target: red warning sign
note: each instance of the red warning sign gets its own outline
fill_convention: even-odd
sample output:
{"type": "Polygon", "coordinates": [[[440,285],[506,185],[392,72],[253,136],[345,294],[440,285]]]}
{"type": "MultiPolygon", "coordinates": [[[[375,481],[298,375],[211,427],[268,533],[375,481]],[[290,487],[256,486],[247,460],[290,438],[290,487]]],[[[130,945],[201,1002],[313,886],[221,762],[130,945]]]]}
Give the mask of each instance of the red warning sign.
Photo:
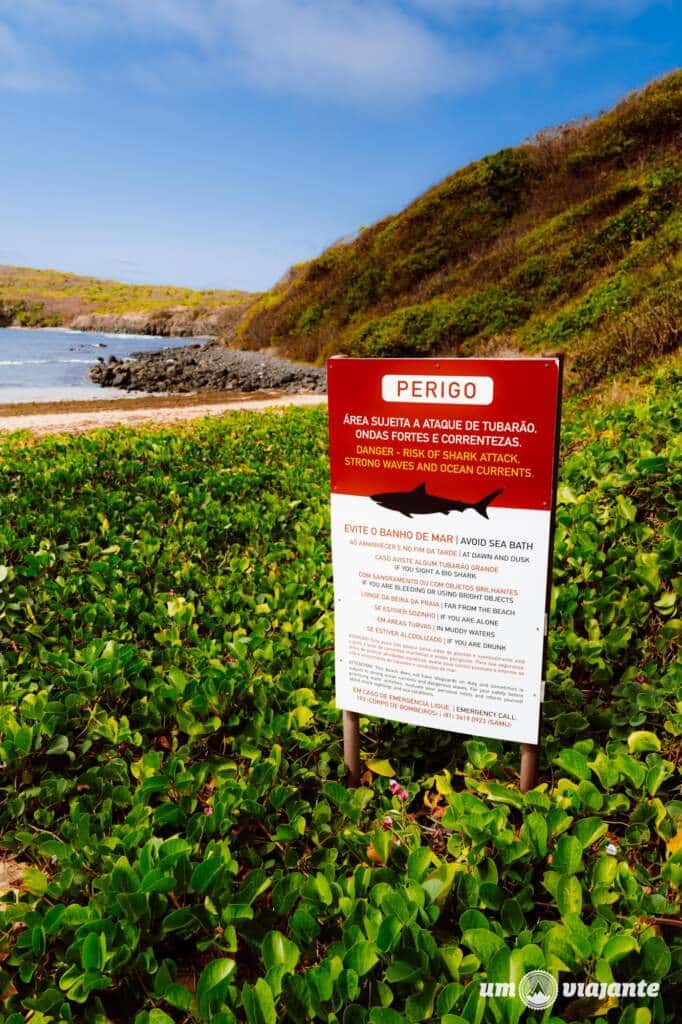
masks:
{"type": "Polygon", "coordinates": [[[343,709],[472,734],[532,743],[537,741],[556,453],[561,366],[558,359],[337,359],[328,362],[333,562],[335,584],[337,705],[343,709]]]}

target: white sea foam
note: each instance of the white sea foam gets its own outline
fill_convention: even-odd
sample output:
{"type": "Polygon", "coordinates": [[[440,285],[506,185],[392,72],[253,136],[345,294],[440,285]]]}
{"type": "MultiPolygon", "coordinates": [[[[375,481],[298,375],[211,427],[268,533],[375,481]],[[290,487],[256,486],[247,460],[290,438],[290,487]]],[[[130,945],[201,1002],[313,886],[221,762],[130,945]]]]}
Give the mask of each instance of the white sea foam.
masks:
{"type": "Polygon", "coordinates": [[[0,366],[17,366],[28,365],[51,364],[93,364],[93,359],[84,359],[70,358],[64,359],[56,358],[54,359],[38,359],[16,360],[0,360],[0,366]]]}

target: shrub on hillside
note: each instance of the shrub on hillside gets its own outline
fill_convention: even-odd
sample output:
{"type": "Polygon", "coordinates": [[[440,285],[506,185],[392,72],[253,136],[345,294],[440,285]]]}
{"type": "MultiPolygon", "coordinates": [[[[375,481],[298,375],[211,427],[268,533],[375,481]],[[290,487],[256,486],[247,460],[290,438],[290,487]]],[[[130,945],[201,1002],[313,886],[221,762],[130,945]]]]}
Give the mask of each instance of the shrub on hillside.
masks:
{"type": "Polygon", "coordinates": [[[416,354],[425,355],[441,351],[456,351],[463,341],[483,331],[498,333],[523,323],[532,311],[528,300],[518,293],[498,288],[491,288],[454,301],[442,299],[426,304],[402,309],[384,318],[371,321],[356,332],[351,341],[352,355],[381,356],[416,354]]]}
{"type": "Polygon", "coordinates": [[[623,316],[608,332],[598,339],[591,338],[585,343],[575,359],[574,368],[581,388],[589,388],[613,374],[633,369],[649,360],[658,358],[676,350],[682,342],[682,288],[678,285],[646,302],[643,306],[623,316]]]}

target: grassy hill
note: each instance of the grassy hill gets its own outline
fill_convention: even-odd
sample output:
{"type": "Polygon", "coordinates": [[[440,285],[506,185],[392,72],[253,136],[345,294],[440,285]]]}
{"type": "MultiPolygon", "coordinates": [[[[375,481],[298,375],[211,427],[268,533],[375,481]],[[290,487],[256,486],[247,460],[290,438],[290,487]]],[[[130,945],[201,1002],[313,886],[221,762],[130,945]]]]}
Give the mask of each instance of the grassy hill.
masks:
{"type": "Polygon", "coordinates": [[[209,290],[198,291],[187,288],[151,285],[135,285],[57,271],[8,266],[0,266],[0,326],[97,326],[98,318],[120,318],[147,329],[148,333],[169,333],[165,328],[173,318],[178,323],[190,323],[227,311],[226,323],[242,314],[252,297],[250,293],[237,291],[209,290]]]}
{"type": "Polygon", "coordinates": [[[526,144],[488,156],[454,173],[403,210],[362,231],[353,242],[336,244],[311,262],[295,267],[283,281],[253,304],[237,329],[238,343],[247,348],[273,343],[290,355],[315,360],[339,351],[357,355],[459,354],[492,353],[512,347],[527,352],[566,351],[575,382],[589,386],[614,370],[631,368],[651,356],[673,350],[679,343],[682,320],[682,294],[680,289],[682,72],[677,72],[629,97],[601,117],[545,131],[526,144]]]}

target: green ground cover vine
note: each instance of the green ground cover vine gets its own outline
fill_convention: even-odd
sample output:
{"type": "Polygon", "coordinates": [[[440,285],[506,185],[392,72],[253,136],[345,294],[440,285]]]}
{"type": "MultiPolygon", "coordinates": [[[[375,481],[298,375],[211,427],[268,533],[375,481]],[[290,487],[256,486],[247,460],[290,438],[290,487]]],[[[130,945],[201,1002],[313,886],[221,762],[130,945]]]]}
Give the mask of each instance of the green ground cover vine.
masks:
{"type": "Polygon", "coordinates": [[[680,633],[680,377],[668,370],[636,401],[601,409],[573,406],[564,430],[542,783],[525,797],[518,793],[516,747],[363,719],[362,744],[367,770],[358,791],[343,787],[339,715],[333,705],[333,636],[325,415],[317,410],[234,416],[173,430],[100,432],[39,442],[20,434],[0,442],[0,878],[11,864],[18,876],[0,892],[0,1020],[2,1024],[131,1021],[141,1024],[307,1021],[380,1024],[433,1020],[446,1024],[517,1024],[526,1012],[517,1000],[485,1000],[479,982],[504,981],[541,966],[564,978],[601,983],[645,977],[663,986],[657,999],[562,999],[537,1020],[603,1019],[624,1024],[672,1023],[682,974],[682,935],[677,927],[682,879],[682,803],[678,776],[682,707],[675,643],[680,633]]]}

